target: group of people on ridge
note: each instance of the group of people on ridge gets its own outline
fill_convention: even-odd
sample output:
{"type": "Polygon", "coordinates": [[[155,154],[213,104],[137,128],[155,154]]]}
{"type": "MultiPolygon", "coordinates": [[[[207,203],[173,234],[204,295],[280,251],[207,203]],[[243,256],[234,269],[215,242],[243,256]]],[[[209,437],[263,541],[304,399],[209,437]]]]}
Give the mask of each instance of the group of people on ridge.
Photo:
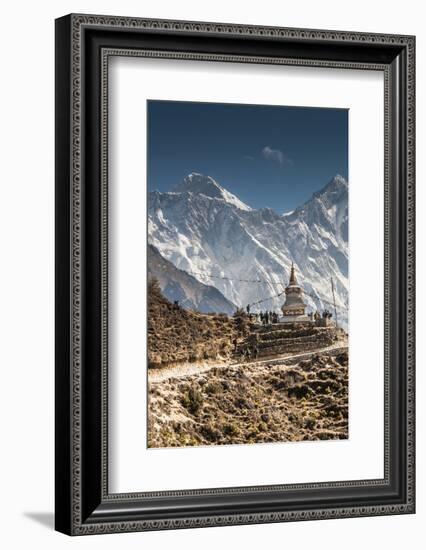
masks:
{"type": "Polygon", "coordinates": [[[263,312],[261,311],[258,315],[259,320],[261,324],[268,325],[266,324],[274,323],[272,324],[278,323],[279,317],[278,313],[274,311],[267,311],[263,312]]]}
{"type": "Polygon", "coordinates": [[[251,319],[263,325],[266,325],[274,323],[278,323],[279,319],[278,313],[274,311],[261,311],[257,313],[250,313],[250,304],[248,304],[246,308],[247,315],[249,315],[251,319]]]}

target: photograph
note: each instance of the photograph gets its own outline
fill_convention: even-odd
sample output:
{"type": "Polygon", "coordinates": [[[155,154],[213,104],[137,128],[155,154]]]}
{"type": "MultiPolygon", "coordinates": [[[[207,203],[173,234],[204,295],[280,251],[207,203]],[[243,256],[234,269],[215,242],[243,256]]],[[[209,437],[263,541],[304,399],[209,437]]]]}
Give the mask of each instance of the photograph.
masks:
{"type": "MultiPolygon", "coordinates": [[[[147,368],[147,406],[147,447],[154,448],[340,440],[349,438],[348,386],[350,373],[349,330],[349,264],[350,260],[348,146],[349,109],[336,108],[194,102],[150,99],[146,101],[147,120],[147,160],[147,368]]],[[[368,264],[362,268],[368,282],[368,264]]]]}

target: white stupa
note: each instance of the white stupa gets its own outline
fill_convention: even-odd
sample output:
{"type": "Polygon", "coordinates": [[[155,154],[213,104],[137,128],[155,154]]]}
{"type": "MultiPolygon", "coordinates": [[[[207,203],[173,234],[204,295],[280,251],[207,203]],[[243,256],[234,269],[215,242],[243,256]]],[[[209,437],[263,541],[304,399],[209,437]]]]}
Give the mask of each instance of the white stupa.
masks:
{"type": "Polygon", "coordinates": [[[293,323],[298,322],[306,322],[311,320],[305,313],[306,307],[307,307],[302,298],[303,290],[298,284],[295,272],[294,264],[292,263],[289,283],[285,290],[286,298],[284,305],[282,307],[283,317],[279,320],[282,322],[289,322],[293,323]]]}

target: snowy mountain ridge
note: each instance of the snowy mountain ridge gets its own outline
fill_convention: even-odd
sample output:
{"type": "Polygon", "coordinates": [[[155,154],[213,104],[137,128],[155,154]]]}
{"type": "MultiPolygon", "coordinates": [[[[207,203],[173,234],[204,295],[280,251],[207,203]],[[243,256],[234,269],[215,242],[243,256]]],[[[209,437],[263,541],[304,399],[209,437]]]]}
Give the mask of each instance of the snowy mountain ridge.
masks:
{"type": "Polygon", "coordinates": [[[174,188],[172,192],[189,192],[197,194],[202,194],[208,197],[213,198],[221,199],[228,203],[233,205],[242,210],[249,211],[252,209],[234,195],[225,189],[220,185],[210,176],[204,176],[198,173],[192,173],[185,177],[183,181],[174,188]]]}
{"type": "Polygon", "coordinates": [[[305,300],[310,309],[332,309],[331,276],[334,281],[339,320],[343,325],[347,325],[348,281],[348,184],[342,176],[337,175],[307,201],[290,213],[281,215],[268,208],[252,209],[208,176],[190,174],[172,192],[164,193],[153,191],[148,196],[148,242],[155,246],[163,257],[180,269],[188,272],[202,283],[215,286],[227,299],[241,307],[252,304],[252,309],[277,309],[283,304],[284,296],[280,294],[287,283],[291,262],[295,263],[298,279],[305,292],[305,300]]]}

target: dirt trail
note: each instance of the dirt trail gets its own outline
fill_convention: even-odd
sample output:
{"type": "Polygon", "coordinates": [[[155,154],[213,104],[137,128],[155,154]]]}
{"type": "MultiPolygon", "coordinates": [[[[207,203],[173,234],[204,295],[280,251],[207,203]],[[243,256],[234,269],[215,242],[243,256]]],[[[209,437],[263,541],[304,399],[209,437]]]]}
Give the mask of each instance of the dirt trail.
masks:
{"type": "Polygon", "coordinates": [[[280,356],[276,356],[256,361],[250,361],[230,363],[229,360],[217,361],[208,361],[202,364],[194,363],[189,363],[156,369],[148,370],[148,379],[149,383],[156,383],[173,378],[183,378],[197,374],[204,373],[214,368],[238,368],[242,366],[250,366],[279,365],[277,364],[291,365],[319,353],[327,352],[328,353],[337,354],[347,349],[347,345],[342,345],[342,343],[338,343],[331,346],[302,353],[292,354],[285,354],[280,356]]]}

